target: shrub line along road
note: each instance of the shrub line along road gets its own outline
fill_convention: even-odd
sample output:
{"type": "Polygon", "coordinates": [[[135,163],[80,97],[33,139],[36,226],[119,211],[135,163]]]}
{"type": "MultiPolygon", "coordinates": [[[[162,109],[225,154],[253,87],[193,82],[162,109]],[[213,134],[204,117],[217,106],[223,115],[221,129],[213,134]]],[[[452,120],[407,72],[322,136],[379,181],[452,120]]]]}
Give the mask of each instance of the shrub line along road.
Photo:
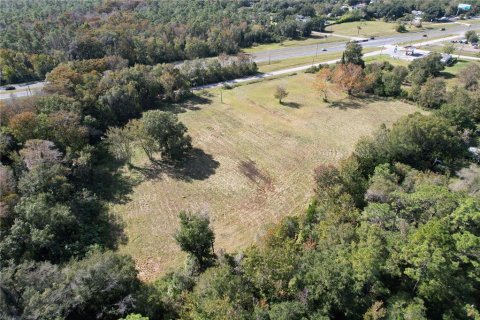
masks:
{"type": "MultiPolygon", "coordinates": [[[[419,46],[451,40],[463,35],[468,30],[480,30],[480,24],[475,24],[445,23],[448,28],[445,32],[435,29],[418,32],[412,32],[390,36],[380,36],[362,43],[363,48],[381,47],[383,49],[364,54],[366,58],[384,53],[391,54],[391,49],[398,43],[404,43],[416,41],[424,39],[424,34],[428,37],[437,37],[446,33],[458,35],[430,40],[420,43],[415,43],[415,46],[419,46]]],[[[336,42],[331,43],[307,45],[294,47],[270,50],[255,53],[251,55],[254,61],[258,63],[262,62],[273,61],[311,56],[316,56],[320,59],[323,54],[335,52],[340,52],[345,49],[346,43],[336,42]],[[328,51],[319,51],[320,44],[322,49],[326,49],[328,51]]],[[[193,90],[200,90],[217,87],[226,84],[231,85],[276,76],[293,73],[307,69],[313,64],[308,65],[302,66],[264,73],[249,77],[195,87],[193,90]]],[[[37,94],[44,86],[46,82],[38,82],[30,85],[15,85],[18,87],[24,87],[25,90],[8,94],[8,91],[0,91],[0,100],[6,100],[12,98],[24,97],[37,94]]],[[[360,40],[366,38],[329,33],[315,33],[354,40],[360,40]]],[[[337,63],[339,59],[332,60],[315,63],[314,65],[337,63]]],[[[480,61],[480,58],[465,56],[457,56],[462,59],[476,60],[480,61]]]]}

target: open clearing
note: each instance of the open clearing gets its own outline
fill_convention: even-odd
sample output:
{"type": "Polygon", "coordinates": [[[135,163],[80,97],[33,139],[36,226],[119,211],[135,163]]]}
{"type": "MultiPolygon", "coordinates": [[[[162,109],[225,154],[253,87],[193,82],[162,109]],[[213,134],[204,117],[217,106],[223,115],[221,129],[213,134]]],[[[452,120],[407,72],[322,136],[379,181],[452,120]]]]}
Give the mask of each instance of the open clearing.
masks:
{"type": "Polygon", "coordinates": [[[180,106],[185,112],[179,113],[179,118],[187,125],[196,150],[194,158],[188,161],[185,169],[180,172],[173,170],[162,170],[150,167],[144,156],[138,156],[134,163],[142,170],[133,169],[130,174],[143,180],[134,189],[127,203],[115,205],[112,210],[122,218],[129,241],[120,250],[133,256],[137,263],[142,279],[150,281],[174,267],[182,265],[184,258],[172,237],[178,226],[178,213],[182,210],[207,212],[210,216],[216,236],[215,249],[223,248],[230,252],[244,248],[258,239],[268,225],[287,215],[297,214],[303,211],[312,195],[313,181],[312,176],[313,168],[322,163],[335,164],[351,152],[353,146],[360,137],[370,134],[383,123],[389,125],[402,116],[417,110],[414,106],[402,102],[375,98],[359,99],[349,99],[337,92],[329,92],[337,98],[333,104],[324,104],[312,86],[315,76],[307,73],[240,86],[230,90],[223,90],[223,103],[220,102],[220,89],[215,89],[200,93],[201,98],[180,106]],[[290,93],[282,106],[272,97],[276,85],[284,85],[290,93]]]}

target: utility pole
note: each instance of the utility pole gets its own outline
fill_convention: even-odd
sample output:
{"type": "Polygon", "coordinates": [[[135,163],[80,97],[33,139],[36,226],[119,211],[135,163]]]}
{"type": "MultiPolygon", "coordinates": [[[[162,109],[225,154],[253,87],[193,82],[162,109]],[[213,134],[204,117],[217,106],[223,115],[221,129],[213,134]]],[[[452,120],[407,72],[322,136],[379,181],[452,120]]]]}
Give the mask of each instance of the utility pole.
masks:
{"type": "Polygon", "coordinates": [[[221,87],[220,90],[221,102],[223,105],[223,91],[221,87]]]}

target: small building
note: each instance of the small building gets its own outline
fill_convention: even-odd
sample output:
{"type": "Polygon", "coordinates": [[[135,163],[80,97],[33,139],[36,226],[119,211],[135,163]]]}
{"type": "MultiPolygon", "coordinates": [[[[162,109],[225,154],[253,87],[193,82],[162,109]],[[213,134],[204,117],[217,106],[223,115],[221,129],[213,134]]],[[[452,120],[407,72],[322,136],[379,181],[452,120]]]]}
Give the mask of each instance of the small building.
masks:
{"type": "Polygon", "coordinates": [[[451,65],[449,64],[453,63],[453,56],[450,54],[442,53],[441,56],[441,63],[445,65],[451,65]]]}
{"type": "Polygon", "coordinates": [[[415,17],[420,17],[424,14],[423,11],[418,10],[414,10],[410,13],[415,17]]]}
{"type": "Polygon", "coordinates": [[[416,47],[409,45],[404,47],[405,53],[408,57],[408,55],[413,56],[415,52],[416,47]]]}

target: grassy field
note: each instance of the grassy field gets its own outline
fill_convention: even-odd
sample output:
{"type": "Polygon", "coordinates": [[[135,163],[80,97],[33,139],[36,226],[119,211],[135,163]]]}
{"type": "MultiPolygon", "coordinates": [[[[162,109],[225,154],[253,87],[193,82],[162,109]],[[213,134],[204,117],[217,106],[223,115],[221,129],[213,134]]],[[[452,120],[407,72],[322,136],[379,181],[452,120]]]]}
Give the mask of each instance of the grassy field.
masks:
{"type": "MultiPolygon", "coordinates": [[[[327,26],[326,31],[336,33],[343,35],[364,37],[379,36],[398,34],[398,33],[395,29],[398,23],[394,22],[386,22],[378,20],[379,21],[361,21],[338,24],[327,26]],[[357,28],[360,27],[360,30],[357,28]]],[[[430,29],[441,28],[446,28],[446,32],[448,32],[448,29],[453,26],[458,26],[453,24],[430,23],[426,22],[419,28],[412,26],[407,25],[406,27],[408,32],[419,32],[430,29]]]]}
{"type": "Polygon", "coordinates": [[[269,50],[273,50],[285,48],[317,44],[322,44],[336,42],[346,42],[347,39],[338,37],[328,36],[327,38],[319,36],[313,35],[312,36],[304,39],[294,40],[287,40],[280,43],[263,44],[243,49],[243,52],[250,54],[269,50]]]}
{"type": "Polygon", "coordinates": [[[456,63],[451,66],[445,68],[441,75],[443,77],[447,84],[447,88],[450,89],[459,84],[458,78],[456,78],[456,75],[462,70],[466,68],[470,65],[475,63],[476,64],[480,65],[480,62],[476,62],[463,60],[458,60],[456,63]]]}
{"type": "MultiPolygon", "coordinates": [[[[480,50],[468,50],[464,49],[469,45],[454,44],[455,49],[456,49],[453,55],[462,55],[474,57],[480,57],[480,50]]],[[[449,44],[451,43],[446,42],[445,43],[441,43],[424,46],[420,46],[419,49],[420,49],[437,52],[442,53],[444,52],[445,45],[449,44]]]]}
{"type": "MultiPolygon", "coordinates": [[[[275,60],[270,62],[270,64],[266,62],[257,63],[259,71],[264,73],[279,70],[312,64],[317,64],[323,62],[337,59],[341,58],[342,52],[334,52],[330,53],[325,53],[319,54],[314,60],[314,56],[310,56],[280,60],[275,60]]],[[[380,48],[374,47],[372,48],[364,48],[362,53],[366,53],[374,51],[380,50],[380,48]]]]}
{"type": "Polygon", "coordinates": [[[317,165],[324,163],[336,163],[350,153],[355,142],[362,136],[369,135],[383,123],[390,124],[403,115],[416,111],[416,107],[397,101],[389,101],[378,99],[349,99],[334,90],[329,94],[336,97],[332,105],[321,102],[319,95],[311,86],[315,76],[307,73],[285,77],[237,87],[230,90],[223,90],[223,103],[220,102],[219,89],[202,92],[200,98],[176,107],[186,111],[179,114],[179,118],[188,126],[196,152],[183,169],[162,169],[151,167],[143,156],[136,158],[135,165],[142,169],[134,169],[127,173],[141,181],[134,189],[128,202],[113,206],[113,211],[122,218],[129,241],[120,250],[133,256],[140,271],[141,278],[148,281],[183,263],[184,256],[180,252],[172,237],[178,225],[178,213],[182,210],[207,212],[210,216],[216,236],[215,249],[223,248],[228,251],[239,250],[254,242],[265,230],[266,226],[277,221],[283,216],[302,212],[310,199],[313,185],[312,172],[317,165]],[[274,88],[278,85],[284,85],[290,93],[282,106],[273,97],[274,88]]]}

